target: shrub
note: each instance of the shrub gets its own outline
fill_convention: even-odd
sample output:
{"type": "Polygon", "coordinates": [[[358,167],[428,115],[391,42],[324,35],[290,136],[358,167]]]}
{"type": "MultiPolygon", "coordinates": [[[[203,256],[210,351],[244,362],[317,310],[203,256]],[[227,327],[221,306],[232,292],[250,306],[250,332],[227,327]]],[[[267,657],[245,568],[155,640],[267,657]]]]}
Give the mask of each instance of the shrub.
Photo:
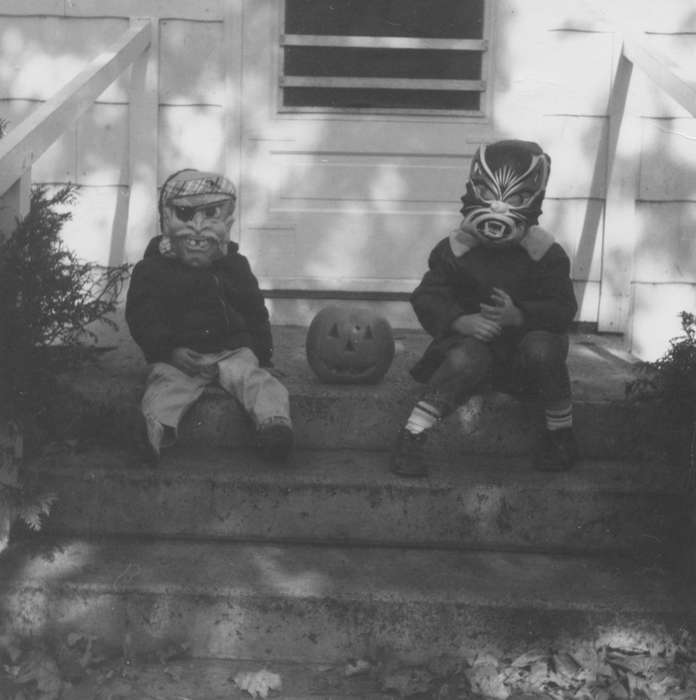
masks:
{"type": "MultiPolygon", "coordinates": [[[[116,309],[123,282],[127,278],[128,266],[106,267],[83,261],[65,247],[60,237],[62,227],[71,217],[70,208],[75,198],[75,186],[62,186],[50,194],[47,186],[36,185],[32,188],[29,214],[17,224],[16,231],[0,242],[0,398],[0,414],[10,417],[9,428],[14,437],[0,465],[7,472],[9,463],[21,462],[25,437],[37,443],[39,434],[50,439],[54,417],[60,413],[58,379],[60,373],[76,368],[93,357],[97,338],[93,327],[97,321],[116,327],[108,316],[116,309]]],[[[39,485],[27,486],[11,476],[0,480],[0,495],[29,527],[38,528],[42,514],[47,514],[54,496],[42,492],[39,485]]]]}
{"type": "Polygon", "coordinates": [[[673,441],[675,435],[686,436],[688,450],[687,455],[688,466],[687,487],[691,490],[696,487],[696,315],[682,310],[680,314],[682,334],[670,340],[669,349],[657,361],[641,363],[637,379],[627,385],[627,396],[635,400],[649,400],[654,404],[661,423],[669,428],[663,436],[667,443],[673,441]]]}

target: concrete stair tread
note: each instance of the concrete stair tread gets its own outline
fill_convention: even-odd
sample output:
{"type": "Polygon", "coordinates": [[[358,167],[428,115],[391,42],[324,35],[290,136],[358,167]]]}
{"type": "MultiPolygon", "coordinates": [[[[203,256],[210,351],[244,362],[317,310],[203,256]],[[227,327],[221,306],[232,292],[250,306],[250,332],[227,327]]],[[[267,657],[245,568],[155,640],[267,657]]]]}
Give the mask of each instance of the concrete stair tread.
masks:
{"type": "Polygon", "coordinates": [[[65,638],[70,633],[99,636],[108,647],[127,647],[138,654],[159,650],[167,643],[185,644],[194,658],[261,659],[339,663],[351,658],[371,658],[381,648],[405,660],[420,661],[443,654],[464,656],[476,653],[519,654],[531,647],[595,649],[603,645],[653,649],[677,642],[682,631],[694,626],[690,592],[667,570],[615,556],[570,556],[410,548],[312,546],[176,540],[42,538],[14,544],[3,554],[0,569],[0,627],[10,634],[65,638]]]}
{"type": "Polygon", "coordinates": [[[567,473],[546,474],[533,471],[524,457],[465,456],[457,464],[435,457],[429,478],[407,480],[389,473],[387,451],[353,450],[297,450],[291,465],[268,465],[251,450],[177,447],[166,453],[157,469],[146,465],[132,453],[106,450],[47,456],[26,467],[26,474],[59,497],[45,526],[51,534],[185,536],[198,538],[395,545],[427,545],[442,547],[558,552],[619,551],[652,558],[668,556],[683,536],[687,506],[677,478],[649,463],[625,463],[606,460],[584,460],[567,473]]]}
{"type": "Polygon", "coordinates": [[[410,491],[461,488],[477,485],[535,488],[551,491],[558,489],[595,492],[622,491],[673,494],[683,493],[678,471],[668,466],[642,462],[605,459],[583,459],[571,470],[556,473],[538,472],[531,468],[528,457],[485,455],[463,455],[457,460],[433,451],[429,456],[429,472],[426,478],[402,478],[389,473],[388,451],[344,449],[297,449],[288,464],[270,464],[259,458],[253,449],[181,446],[166,450],[158,466],[149,465],[132,452],[98,448],[75,453],[59,453],[38,458],[27,465],[28,473],[52,472],[98,482],[99,477],[118,473],[121,477],[137,481],[164,481],[172,479],[201,480],[219,483],[251,482],[286,487],[316,485],[350,488],[366,486],[410,491]]]}
{"type": "Polygon", "coordinates": [[[435,602],[495,607],[624,611],[677,611],[687,607],[677,578],[665,569],[650,567],[616,556],[562,556],[505,552],[481,552],[407,548],[315,546],[284,544],[111,539],[90,541],[79,539],[42,539],[13,544],[5,555],[0,581],[3,592],[29,588],[77,589],[83,592],[173,594],[214,597],[253,597],[384,601],[391,603],[435,602]]]}
{"type": "Polygon", "coordinates": [[[97,698],[185,698],[189,700],[249,700],[250,694],[235,684],[235,676],[243,683],[243,675],[264,670],[278,676],[282,687],[269,693],[274,700],[392,700],[393,693],[379,692],[380,683],[370,674],[364,673],[348,676],[344,673],[348,660],[342,665],[292,663],[280,661],[189,659],[162,663],[131,663],[124,669],[117,667],[108,679],[103,671],[93,673],[77,686],[64,692],[63,700],[93,700],[97,698]]]}

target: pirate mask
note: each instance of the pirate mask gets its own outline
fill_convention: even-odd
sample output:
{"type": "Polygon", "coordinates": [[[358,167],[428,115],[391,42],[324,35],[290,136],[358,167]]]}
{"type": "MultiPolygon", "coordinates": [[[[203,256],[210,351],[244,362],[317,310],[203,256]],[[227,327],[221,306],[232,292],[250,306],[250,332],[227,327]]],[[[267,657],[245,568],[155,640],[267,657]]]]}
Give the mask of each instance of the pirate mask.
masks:
{"type": "Polygon", "coordinates": [[[165,182],[160,193],[160,216],[163,236],[161,250],[164,254],[176,257],[186,264],[196,267],[207,266],[226,253],[236,200],[236,193],[233,183],[221,175],[191,170],[177,172],[165,182]]]}

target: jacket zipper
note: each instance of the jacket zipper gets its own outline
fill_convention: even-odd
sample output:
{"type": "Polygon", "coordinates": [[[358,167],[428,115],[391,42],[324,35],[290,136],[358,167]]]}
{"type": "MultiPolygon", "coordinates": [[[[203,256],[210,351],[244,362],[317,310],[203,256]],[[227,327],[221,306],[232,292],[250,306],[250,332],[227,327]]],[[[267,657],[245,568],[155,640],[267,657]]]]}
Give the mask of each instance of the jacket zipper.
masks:
{"type": "Polygon", "coordinates": [[[215,273],[211,273],[214,280],[216,288],[218,292],[217,296],[221,306],[227,329],[228,334],[232,334],[231,324],[228,312],[227,305],[224,298],[222,284],[219,278],[215,273]]]}

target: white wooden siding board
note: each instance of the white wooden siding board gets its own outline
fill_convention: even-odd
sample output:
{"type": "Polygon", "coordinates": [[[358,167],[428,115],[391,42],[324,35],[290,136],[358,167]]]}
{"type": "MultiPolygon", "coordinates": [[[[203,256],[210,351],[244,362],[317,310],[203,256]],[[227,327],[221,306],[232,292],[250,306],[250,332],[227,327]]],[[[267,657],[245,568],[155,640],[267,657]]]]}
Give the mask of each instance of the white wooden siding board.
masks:
{"type": "Polygon", "coordinates": [[[639,234],[636,246],[634,268],[634,283],[689,283],[696,284],[696,201],[689,202],[639,202],[637,206],[637,219],[639,226],[639,234]]]}
{"type": "Polygon", "coordinates": [[[83,17],[95,18],[112,17],[129,18],[133,16],[170,17],[195,20],[219,20],[222,16],[222,5],[224,0],[163,0],[0,0],[0,15],[17,16],[44,15],[83,17]]]}
{"type": "Polygon", "coordinates": [[[371,201],[403,201],[416,200],[430,202],[448,202],[457,201],[462,191],[463,175],[469,161],[415,165],[408,163],[385,159],[380,162],[366,163],[359,157],[352,163],[324,163],[313,160],[280,158],[273,160],[288,173],[277,193],[278,199],[349,199],[371,201]]]}
{"type": "Polygon", "coordinates": [[[72,218],[64,224],[61,234],[62,239],[68,248],[76,252],[80,258],[104,265],[109,264],[110,256],[111,234],[117,209],[117,200],[120,191],[126,191],[118,187],[81,187],[78,192],[76,204],[71,210],[72,218]]]}
{"type": "Polygon", "coordinates": [[[630,351],[638,357],[646,361],[652,361],[662,356],[669,349],[669,340],[681,334],[680,311],[692,311],[696,306],[696,284],[667,284],[635,283],[633,287],[633,314],[630,332],[630,351]]]}
{"type": "Polygon", "coordinates": [[[83,185],[100,186],[127,185],[128,124],[129,112],[128,105],[116,105],[94,104],[77,123],[77,183],[83,185]]]}
{"type": "Polygon", "coordinates": [[[91,104],[94,98],[142,52],[150,40],[149,33],[138,27],[122,35],[110,48],[93,61],[49,100],[34,111],[32,115],[0,142],[0,160],[3,164],[0,174],[0,191],[6,190],[23,170],[31,166],[91,104]]]}
{"type": "MultiPolygon", "coordinates": [[[[327,305],[327,301],[322,299],[268,299],[267,303],[272,323],[280,325],[297,325],[308,326],[316,314],[327,305]]],[[[374,301],[369,303],[370,309],[388,319],[393,329],[416,329],[420,327],[411,306],[406,302],[396,302],[374,301]]],[[[355,306],[355,302],[351,300],[331,300],[332,304],[348,307],[355,306]]]]}
{"type": "Polygon", "coordinates": [[[136,17],[174,18],[196,20],[221,20],[223,12],[222,7],[224,0],[157,0],[66,0],[66,14],[73,16],[96,17],[112,16],[129,18],[136,17]]]}
{"type": "MultiPolygon", "coordinates": [[[[36,162],[32,170],[32,179],[37,182],[49,183],[54,182],[76,182],[76,130],[74,126],[64,132],[45,152],[36,162]]],[[[25,119],[43,103],[40,102],[28,100],[2,99],[0,103],[0,113],[8,122],[8,133],[25,119]]]]}
{"type": "Polygon", "coordinates": [[[566,13],[573,12],[563,22],[563,26],[585,29],[595,28],[600,31],[620,31],[627,29],[638,31],[651,31],[677,33],[685,31],[696,31],[696,17],[691,3],[683,0],[665,0],[658,2],[651,0],[613,0],[610,4],[604,0],[581,0],[569,8],[566,3],[550,3],[557,6],[566,13]]]}
{"type": "Polygon", "coordinates": [[[418,157],[433,155],[444,158],[451,157],[472,156],[480,143],[491,137],[491,126],[484,122],[470,122],[459,119],[415,118],[411,119],[372,115],[363,117],[353,114],[333,119],[322,119],[314,115],[293,116],[285,115],[267,123],[262,120],[247,122],[246,139],[252,143],[254,152],[273,151],[298,154],[314,153],[319,157],[330,157],[334,154],[343,155],[388,154],[418,157]]]}
{"type": "Polygon", "coordinates": [[[543,204],[543,212],[538,224],[549,231],[562,246],[571,259],[572,265],[572,274],[574,279],[598,281],[601,275],[601,237],[596,239],[592,250],[579,252],[579,248],[587,209],[591,208],[594,218],[601,220],[601,211],[604,205],[603,200],[573,199],[557,199],[546,197],[543,204]]]}
{"type": "Polygon", "coordinates": [[[528,111],[532,114],[604,115],[606,111],[612,62],[612,35],[559,31],[536,31],[523,46],[497,47],[498,53],[507,52],[503,65],[498,67],[499,75],[495,77],[507,76],[504,82],[504,98],[514,112],[528,111]]]}
{"type": "Polygon", "coordinates": [[[477,91],[486,90],[484,81],[468,80],[427,79],[395,78],[378,78],[320,77],[287,76],[280,76],[280,85],[284,87],[345,88],[420,90],[477,91]]]}
{"type": "Polygon", "coordinates": [[[318,278],[305,277],[263,276],[258,278],[261,289],[276,290],[342,291],[398,293],[409,293],[420,283],[420,278],[404,279],[364,278],[338,278],[334,277],[318,278]]]}
{"type": "Polygon", "coordinates": [[[318,47],[357,48],[436,50],[483,51],[487,49],[487,42],[483,40],[443,39],[428,39],[397,37],[342,36],[322,35],[302,35],[284,34],[280,36],[280,45],[285,46],[318,47]]]}
{"type": "Polygon", "coordinates": [[[696,201],[696,120],[690,119],[642,119],[643,134],[640,158],[640,180],[639,195],[640,200],[664,201],[687,200],[696,201]]]}
{"type": "Polygon", "coordinates": [[[180,106],[160,106],[159,111],[160,145],[160,162],[161,180],[165,179],[169,174],[182,168],[191,167],[203,170],[221,171],[224,167],[225,140],[224,135],[224,113],[221,107],[213,106],[180,106]]]}
{"type": "Polygon", "coordinates": [[[565,115],[549,115],[540,117],[536,127],[529,137],[537,140],[552,159],[551,172],[547,195],[554,198],[567,198],[580,197],[603,198],[606,185],[605,178],[598,178],[593,184],[593,176],[595,161],[601,141],[602,133],[606,118],[565,115]]]}
{"type": "Polygon", "coordinates": [[[253,223],[246,227],[243,248],[253,259],[255,269],[262,276],[275,276],[325,278],[331,277],[348,278],[354,277],[395,279],[421,277],[427,266],[427,258],[431,248],[457,224],[459,217],[457,212],[436,217],[431,214],[416,216],[396,212],[382,213],[378,210],[338,211],[303,216],[301,225],[294,231],[294,265],[285,264],[279,268],[268,269],[269,260],[266,256],[269,238],[262,233],[254,233],[253,223]]]}
{"type": "Polygon", "coordinates": [[[174,20],[169,19],[160,22],[160,103],[171,104],[201,104],[222,105],[224,100],[223,27],[222,22],[198,22],[174,20]]]}
{"type": "Polygon", "coordinates": [[[540,82],[541,90],[539,109],[545,113],[588,115],[605,115],[611,83],[612,55],[612,35],[580,32],[553,31],[547,33],[545,42],[546,56],[537,55],[535,75],[530,77],[540,82]]]}
{"type": "Polygon", "coordinates": [[[41,15],[49,15],[62,16],[65,12],[65,0],[0,0],[0,15],[14,16],[41,15]]]}
{"type": "MultiPolygon", "coordinates": [[[[0,96],[22,99],[48,99],[61,87],[72,79],[128,29],[127,20],[111,19],[88,20],[57,17],[15,17],[2,30],[3,52],[3,61],[0,67],[0,96]]],[[[113,85],[107,87],[104,93],[96,97],[100,100],[122,102],[126,101],[125,78],[117,76],[113,85]]]]}

